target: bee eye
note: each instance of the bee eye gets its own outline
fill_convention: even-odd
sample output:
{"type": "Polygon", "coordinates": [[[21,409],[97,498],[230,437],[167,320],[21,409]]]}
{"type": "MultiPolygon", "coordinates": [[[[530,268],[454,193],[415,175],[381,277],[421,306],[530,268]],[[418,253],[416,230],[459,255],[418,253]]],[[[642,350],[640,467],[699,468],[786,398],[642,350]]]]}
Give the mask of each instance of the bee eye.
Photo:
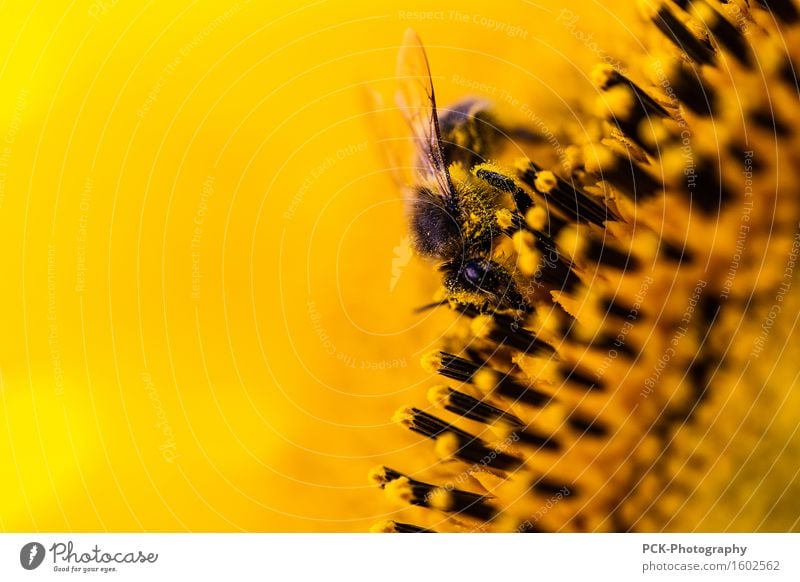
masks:
{"type": "Polygon", "coordinates": [[[489,259],[477,258],[465,259],[460,265],[453,262],[442,265],[442,270],[446,273],[445,286],[452,292],[456,293],[463,292],[476,293],[491,305],[505,309],[511,309],[527,311],[529,307],[517,287],[511,274],[501,265],[489,259]]]}
{"type": "Polygon", "coordinates": [[[480,288],[484,283],[488,273],[487,267],[479,261],[469,260],[464,265],[462,271],[465,279],[472,285],[478,288],[480,288]]]}

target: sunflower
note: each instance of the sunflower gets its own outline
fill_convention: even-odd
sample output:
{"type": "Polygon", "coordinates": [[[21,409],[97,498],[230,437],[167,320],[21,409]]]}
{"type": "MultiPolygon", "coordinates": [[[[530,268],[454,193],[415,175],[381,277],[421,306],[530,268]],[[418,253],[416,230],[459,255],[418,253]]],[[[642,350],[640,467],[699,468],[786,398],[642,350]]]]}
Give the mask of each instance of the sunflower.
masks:
{"type": "MultiPolygon", "coordinates": [[[[454,316],[439,349],[423,358],[423,366],[442,379],[393,417],[398,424],[430,442],[429,450],[402,466],[378,466],[369,476],[402,510],[374,527],[378,531],[800,531],[800,439],[797,435],[800,346],[794,341],[800,294],[795,278],[800,252],[800,110],[797,69],[800,52],[800,11],[795,1],[656,0],[641,2],[640,47],[633,47],[626,62],[601,62],[591,74],[598,92],[576,106],[576,119],[552,125],[559,128],[548,136],[530,122],[527,129],[540,140],[508,155],[469,128],[480,122],[509,135],[506,125],[458,106],[438,112],[445,141],[469,155],[444,151],[442,162],[464,200],[481,192],[508,200],[493,207],[491,248],[484,252],[482,276],[474,278],[470,261],[442,265],[442,256],[433,257],[445,274],[436,304],[454,316]],[[461,111],[463,124],[447,128],[444,117],[461,111]]],[[[453,213],[463,236],[470,220],[453,213]]],[[[430,238],[416,242],[418,251],[432,248],[430,238]]]]}

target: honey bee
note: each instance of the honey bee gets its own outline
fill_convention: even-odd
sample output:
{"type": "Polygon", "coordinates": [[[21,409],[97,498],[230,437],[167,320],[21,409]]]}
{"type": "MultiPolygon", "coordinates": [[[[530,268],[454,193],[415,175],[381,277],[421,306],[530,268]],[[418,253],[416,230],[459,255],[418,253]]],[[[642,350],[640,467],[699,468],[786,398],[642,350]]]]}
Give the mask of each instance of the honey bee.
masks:
{"type": "Polygon", "coordinates": [[[398,91],[396,100],[412,133],[417,159],[417,171],[410,187],[405,187],[408,219],[413,247],[419,255],[438,262],[447,296],[446,301],[485,312],[499,310],[529,312],[536,301],[549,296],[552,290],[573,290],[579,279],[571,260],[559,251],[557,239],[564,226],[578,224],[598,226],[617,218],[608,207],[588,194],[571,178],[565,179],[541,168],[525,156],[516,160],[510,173],[487,160],[499,154],[505,145],[522,140],[535,144],[542,141],[537,134],[523,126],[500,124],[487,101],[468,97],[439,116],[428,58],[418,35],[410,28],[405,35],[397,60],[398,91]],[[526,273],[518,273],[516,259],[504,256],[500,242],[525,230],[526,273]],[[528,222],[529,212],[538,204],[533,220],[528,222]]]}
{"type": "Polygon", "coordinates": [[[419,255],[439,262],[445,288],[451,301],[487,310],[494,309],[528,310],[531,306],[517,284],[513,270],[493,255],[495,240],[505,232],[498,222],[498,210],[515,210],[509,191],[514,189],[513,180],[500,174],[481,178],[469,171],[487,159],[498,146],[500,133],[487,104],[479,100],[469,99],[452,108],[440,120],[427,56],[418,35],[409,28],[398,56],[397,75],[399,86],[397,101],[412,132],[418,159],[417,183],[409,188],[407,208],[413,247],[419,255]],[[512,185],[501,189],[498,184],[512,185]]]}

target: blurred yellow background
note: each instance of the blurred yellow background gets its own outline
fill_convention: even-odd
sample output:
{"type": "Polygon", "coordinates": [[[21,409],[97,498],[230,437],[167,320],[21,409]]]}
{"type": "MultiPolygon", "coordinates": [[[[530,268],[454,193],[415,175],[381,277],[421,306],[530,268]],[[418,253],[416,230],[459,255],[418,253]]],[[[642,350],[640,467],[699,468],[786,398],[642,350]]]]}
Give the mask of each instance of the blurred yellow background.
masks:
{"type": "Polygon", "coordinates": [[[622,1],[613,11],[592,2],[521,1],[449,3],[401,2],[373,3],[149,2],[95,1],[0,4],[0,232],[3,240],[2,335],[0,342],[0,530],[224,531],[362,531],[392,510],[365,480],[368,467],[423,450],[388,419],[399,404],[417,399],[429,381],[417,362],[448,324],[447,313],[413,314],[413,308],[428,302],[437,284],[427,265],[403,259],[403,209],[364,110],[361,86],[375,86],[391,103],[395,57],[404,28],[415,27],[427,45],[441,104],[473,92],[489,93],[515,116],[530,111],[555,123],[590,85],[586,75],[593,62],[616,52],[633,8],[622,1]]]}

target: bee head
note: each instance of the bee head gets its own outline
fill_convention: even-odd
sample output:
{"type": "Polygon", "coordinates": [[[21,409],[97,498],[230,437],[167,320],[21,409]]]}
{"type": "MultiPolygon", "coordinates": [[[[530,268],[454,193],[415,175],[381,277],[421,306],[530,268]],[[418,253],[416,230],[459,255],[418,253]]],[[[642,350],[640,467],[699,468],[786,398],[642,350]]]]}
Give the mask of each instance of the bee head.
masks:
{"type": "Polygon", "coordinates": [[[476,257],[457,262],[453,261],[443,264],[441,269],[445,275],[444,285],[456,301],[480,307],[488,305],[495,308],[527,311],[529,307],[519,290],[512,275],[505,267],[490,259],[476,257]]]}

